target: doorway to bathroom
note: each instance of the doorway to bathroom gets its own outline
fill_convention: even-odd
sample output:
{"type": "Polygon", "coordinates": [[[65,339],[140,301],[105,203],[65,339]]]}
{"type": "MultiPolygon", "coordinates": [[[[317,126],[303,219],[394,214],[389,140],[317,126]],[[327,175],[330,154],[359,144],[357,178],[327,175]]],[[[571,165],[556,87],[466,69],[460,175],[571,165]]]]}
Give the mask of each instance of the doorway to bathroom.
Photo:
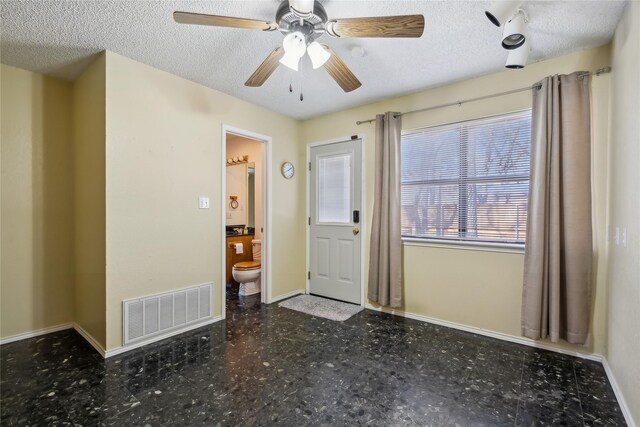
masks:
{"type": "Polygon", "coordinates": [[[222,249],[222,314],[225,318],[229,313],[269,302],[271,297],[270,286],[269,244],[270,218],[270,180],[269,168],[271,156],[271,138],[248,131],[224,125],[222,139],[222,229],[224,233],[222,249]]]}

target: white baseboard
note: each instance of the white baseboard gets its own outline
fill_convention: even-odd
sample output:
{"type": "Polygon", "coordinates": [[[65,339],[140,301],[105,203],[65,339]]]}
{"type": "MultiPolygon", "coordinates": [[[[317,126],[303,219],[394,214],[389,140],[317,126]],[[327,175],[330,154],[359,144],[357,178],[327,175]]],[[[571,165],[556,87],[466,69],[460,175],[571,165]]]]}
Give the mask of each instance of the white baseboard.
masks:
{"type": "Polygon", "coordinates": [[[193,324],[181,329],[176,330],[163,334],[125,346],[118,347],[110,350],[105,350],[86,330],[76,323],[68,323],[59,325],[52,327],[15,335],[0,339],[0,345],[43,335],[68,329],[74,329],[104,358],[127,352],[136,348],[174,336],[195,329],[217,322],[222,320],[222,316],[216,316],[209,319],[203,322],[193,324]]]}
{"type": "Polygon", "coordinates": [[[520,337],[447,321],[384,307],[377,307],[367,303],[365,308],[429,323],[435,324],[460,330],[528,346],[556,352],[594,361],[601,362],[604,368],[617,400],[622,412],[629,427],[638,427],[633,419],[632,414],[612,371],[605,357],[601,355],[592,353],[574,351],[557,347],[546,343],[520,337]]]}
{"type": "Polygon", "coordinates": [[[543,342],[484,329],[457,323],[407,312],[400,310],[391,309],[386,307],[377,307],[367,303],[364,308],[400,316],[416,320],[439,325],[494,338],[528,346],[556,352],[594,361],[602,361],[603,357],[599,354],[575,351],[554,346],[543,342]]]}
{"type": "Polygon", "coordinates": [[[606,357],[602,357],[602,363],[606,373],[619,405],[627,423],[628,427],[635,427],[637,426],[633,419],[630,409],[620,389],[613,373],[607,361],[606,357]]]}
{"type": "Polygon", "coordinates": [[[114,348],[106,351],[103,355],[106,359],[107,358],[133,350],[137,348],[181,334],[222,320],[222,316],[218,316],[205,320],[205,321],[192,324],[186,327],[171,331],[164,334],[157,335],[145,340],[143,340],[124,346],[114,348]]]}
{"type": "Polygon", "coordinates": [[[73,328],[73,322],[62,324],[29,332],[18,334],[0,339],[0,345],[7,344],[13,342],[35,337],[59,331],[73,328]]]}
{"type": "Polygon", "coordinates": [[[295,296],[300,294],[304,294],[306,292],[303,290],[294,290],[296,291],[289,292],[285,294],[280,295],[271,299],[271,303],[279,302],[279,301],[295,296]]]}
{"type": "Polygon", "coordinates": [[[104,359],[106,352],[104,348],[83,328],[78,324],[74,322],[73,327],[104,359]]]}

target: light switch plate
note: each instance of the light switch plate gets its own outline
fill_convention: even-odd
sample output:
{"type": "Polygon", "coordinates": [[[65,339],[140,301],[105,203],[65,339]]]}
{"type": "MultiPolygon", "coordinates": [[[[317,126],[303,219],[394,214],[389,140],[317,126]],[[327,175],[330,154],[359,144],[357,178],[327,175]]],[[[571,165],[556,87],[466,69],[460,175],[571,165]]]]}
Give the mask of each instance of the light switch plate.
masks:
{"type": "Polygon", "coordinates": [[[201,197],[203,196],[199,197],[199,208],[202,209],[209,209],[209,203],[210,205],[209,197],[201,197]]]}

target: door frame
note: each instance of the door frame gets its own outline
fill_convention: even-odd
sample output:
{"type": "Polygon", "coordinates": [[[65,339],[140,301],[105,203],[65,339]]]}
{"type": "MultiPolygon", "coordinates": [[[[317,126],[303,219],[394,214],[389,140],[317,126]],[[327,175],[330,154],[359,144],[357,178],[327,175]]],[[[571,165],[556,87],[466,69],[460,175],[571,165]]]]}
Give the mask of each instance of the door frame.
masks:
{"type": "MultiPolygon", "coordinates": [[[[272,157],[272,137],[231,126],[223,123],[222,127],[221,150],[221,216],[220,231],[225,230],[226,224],[226,150],[227,139],[226,134],[231,134],[255,140],[264,144],[263,173],[263,182],[262,186],[263,196],[263,220],[262,243],[261,288],[261,302],[269,304],[272,299],[271,239],[272,217],[272,175],[271,171],[272,157]]],[[[221,281],[222,319],[226,318],[226,235],[222,235],[221,248],[221,281]]]]}
{"type": "MultiPolygon", "coordinates": [[[[311,203],[310,199],[311,191],[311,173],[309,166],[311,159],[311,148],[339,143],[348,142],[354,139],[360,140],[361,146],[361,202],[360,217],[361,253],[360,266],[361,270],[360,279],[360,287],[361,301],[360,306],[364,307],[366,302],[365,291],[365,259],[365,254],[367,238],[366,216],[367,212],[366,208],[365,151],[365,137],[361,133],[356,135],[309,143],[306,145],[306,163],[305,167],[306,173],[306,215],[309,219],[311,215],[311,203]]],[[[307,219],[306,234],[306,271],[310,272],[310,225],[307,219]]],[[[308,273],[306,276],[305,293],[310,294],[310,281],[308,273]]]]}

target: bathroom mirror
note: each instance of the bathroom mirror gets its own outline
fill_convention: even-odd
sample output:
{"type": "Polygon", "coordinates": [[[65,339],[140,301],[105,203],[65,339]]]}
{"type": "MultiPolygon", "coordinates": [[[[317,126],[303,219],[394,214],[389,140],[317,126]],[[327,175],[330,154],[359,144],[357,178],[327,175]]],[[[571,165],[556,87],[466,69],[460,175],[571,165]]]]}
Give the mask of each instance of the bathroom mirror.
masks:
{"type": "Polygon", "coordinates": [[[247,169],[247,219],[246,223],[248,227],[255,228],[255,163],[249,163],[247,169]]]}
{"type": "Polygon", "coordinates": [[[226,226],[241,229],[249,228],[249,233],[253,234],[256,225],[256,215],[255,211],[256,201],[256,172],[255,163],[245,163],[227,165],[226,170],[226,226]]]}

